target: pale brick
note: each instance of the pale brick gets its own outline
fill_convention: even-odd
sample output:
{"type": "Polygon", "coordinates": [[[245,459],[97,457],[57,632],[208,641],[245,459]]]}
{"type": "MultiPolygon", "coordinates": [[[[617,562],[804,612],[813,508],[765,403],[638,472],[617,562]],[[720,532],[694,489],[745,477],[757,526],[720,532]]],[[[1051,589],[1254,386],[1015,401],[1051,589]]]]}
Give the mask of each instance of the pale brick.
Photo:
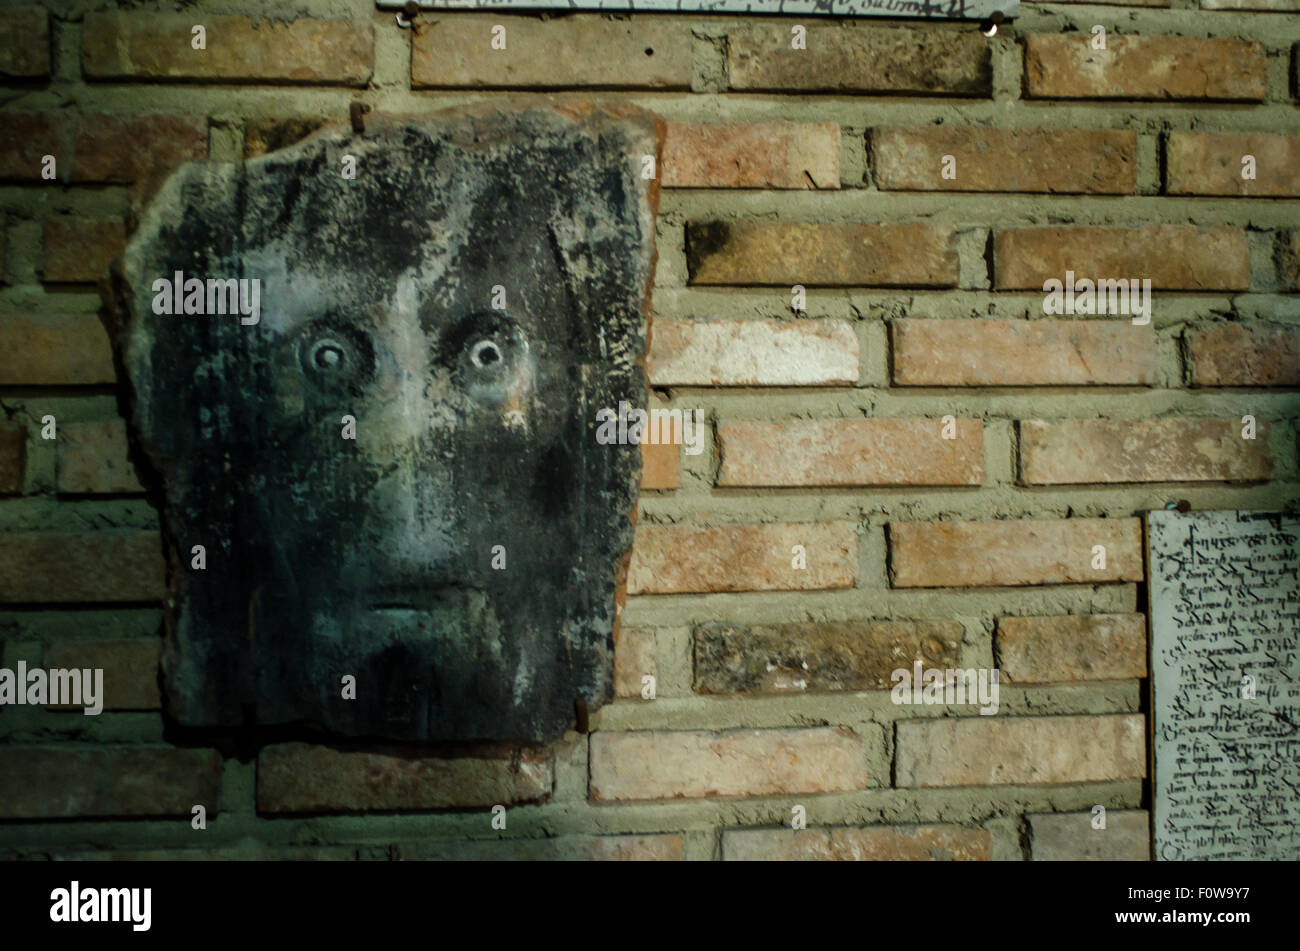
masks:
{"type": "Polygon", "coordinates": [[[0,76],[9,79],[33,79],[49,76],[51,69],[51,50],[48,11],[35,7],[19,9],[0,11],[0,76]]]}
{"type": "Polygon", "coordinates": [[[1106,50],[1093,50],[1091,33],[1027,36],[1025,50],[1025,88],[1028,98],[1223,100],[1262,101],[1268,85],[1264,45],[1237,39],[1107,34],[1106,50]]]}
{"type": "Polygon", "coordinates": [[[1168,418],[1147,420],[1077,419],[1051,421],[1028,420],[1019,422],[1021,474],[1026,485],[1200,481],[1250,482],[1267,480],[1273,471],[1267,420],[1259,420],[1256,440],[1243,439],[1240,419],[1192,419],[1168,418]]]}
{"type": "Polygon", "coordinates": [[[1106,828],[1094,829],[1092,812],[1048,814],[1033,814],[1026,816],[1029,825],[1032,861],[1150,861],[1150,816],[1146,810],[1108,810],[1105,815],[1106,828]]]}
{"type": "Polygon", "coordinates": [[[655,631],[651,628],[622,626],[619,631],[615,647],[614,670],[614,690],[616,698],[642,698],[642,678],[647,675],[658,678],[655,631]]]}
{"type": "Polygon", "coordinates": [[[984,477],[982,420],[975,419],[954,420],[955,438],[943,438],[944,423],[939,419],[845,419],[813,420],[802,419],[782,422],[752,421],[728,421],[718,423],[721,461],[717,484],[723,486],[981,485],[984,477]]]}
{"type": "Polygon", "coordinates": [[[654,386],[783,386],[855,384],[859,376],[859,343],[850,322],[835,320],[806,320],[793,322],[773,320],[723,320],[706,322],[686,321],[655,321],[646,374],[654,386]]]}
{"type": "Polygon", "coordinates": [[[669,490],[678,488],[681,446],[673,443],[641,443],[642,465],[641,486],[642,490],[669,490]]]}
{"type": "Polygon", "coordinates": [[[1300,136],[1274,135],[1260,133],[1228,134],[1174,132],[1169,135],[1167,150],[1167,189],[1169,194],[1225,196],[1300,196],[1300,136]],[[1243,158],[1251,154],[1255,160],[1255,179],[1243,179],[1243,158]]]}
{"type": "Polygon", "coordinates": [[[857,568],[857,527],[851,522],[827,522],[705,527],[682,525],[640,525],[637,530],[627,584],[628,594],[659,594],[725,591],[804,590],[853,587],[857,568]],[[806,549],[806,568],[793,567],[795,545],[806,549]]]}
{"type": "Polygon", "coordinates": [[[1041,289],[1048,278],[1064,282],[1067,270],[1075,272],[1075,279],[1150,280],[1153,289],[1186,290],[1244,290],[1250,286],[1250,261],[1245,232],[1238,228],[1220,227],[1202,229],[1189,225],[1152,225],[1136,227],[1085,226],[1028,228],[997,231],[994,252],[997,289],[1041,289]]]}
{"type": "Polygon", "coordinates": [[[959,274],[952,227],[925,223],[855,223],[841,224],[749,220],[693,222],[687,226],[687,256],[692,284],[867,286],[955,287],[959,274]]]}
{"type": "Polygon", "coordinates": [[[1025,130],[988,127],[954,127],[945,125],[913,128],[887,128],[871,130],[870,139],[872,166],[878,187],[885,190],[937,190],[941,191],[1114,194],[1133,194],[1136,186],[1137,134],[1126,130],[1025,130]],[[945,156],[953,156],[956,179],[943,179],[945,156]],[[1062,154],[1071,156],[1068,162],[1061,161],[1062,154]]]}
{"type": "Polygon", "coordinates": [[[1153,326],[1115,320],[1003,320],[967,319],[943,320],[907,318],[891,322],[893,349],[893,382],[904,386],[1152,385],[1157,379],[1158,350],[1153,326]]]}
{"type": "Polygon", "coordinates": [[[63,166],[67,156],[64,138],[65,126],[52,115],[12,112],[0,112],[0,179],[33,182],[48,181],[42,178],[44,156],[48,154],[56,158],[55,172],[59,180],[67,181],[67,173],[63,166]]]}
{"type": "Polygon", "coordinates": [[[1243,325],[1234,323],[1213,325],[1204,329],[1191,330],[1186,333],[1187,350],[1192,383],[1199,386],[1300,386],[1300,326],[1243,325]]]}
{"type": "Polygon", "coordinates": [[[897,722],[895,783],[899,788],[1082,783],[1144,778],[1146,774],[1145,721],[1141,714],[1120,715],[1025,717],[974,716],[897,722]]]}
{"type": "Polygon", "coordinates": [[[1073,518],[1056,520],[1000,520],[961,522],[894,522],[889,525],[890,575],[894,587],[953,587],[1061,584],[1143,580],[1140,521],[1136,519],[1073,518]],[[1093,546],[1105,547],[1105,568],[1093,569],[1093,546]]]}
{"type": "Polygon", "coordinates": [[[1146,618],[1141,614],[1099,614],[1031,617],[1004,617],[999,619],[997,631],[998,665],[1004,682],[1031,683],[1138,679],[1147,677],[1146,618]]]}
{"type": "Polygon", "coordinates": [[[144,491],[129,457],[125,424],[120,420],[106,422],[65,423],[60,427],[57,449],[57,488],[60,493],[79,494],[104,493],[138,493],[144,491]]]}
{"type": "Polygon", "coordinates": [[[121,221],[101,221],[72,218],[51,218],[44,223],[44,249],[43,280],[52,283],[93,283],[107,276],[110,262],[121,253],[125,244],[125,227],[121,221]]]}
{"type": "Polygon", "coordinates": [[[183,816],[188,822],[194,805],[204,805],[210,818],[220,811],[222,756],[214,750],[126,747],[87,749],[62,749],[14,746],[0,749],[0,819],[44,819],[131,816],[183,816]]]}
{"type": "Polygon", "coordinates": [[[137,13],[87,13],[82,26],[82,67],[86,78],[100,80],[149,79],[155,80],[252,81],[363,86],[370,78],[374,56],[374,40],[372,24],[339,19],[298,18],[289,22],[238,15],[137,13]],[[206,28],[206,50],[193,50],[191,27],[200,21],[206,28]]]}
{"type": "Polygon", "coordinates": [[[704,732],[596,732],[590,737],[591,799],[606,801],[781,795],[866,789],[868,781],[865,743],[861,736],[845,728],[818,728],[814,729],[748,730],[722,733],[704,732]]]}
{"type": "Polygon", "coordinates": [[[526,750],[493,758],[470,757],[440,758],[409,750],[370,750],[345,751],[301,743],[289,743],[263,748],[257,762],[257,809],[264,813],[313,813],[440,809],[454,807],[477,807],[542,800],[550,795],[553,779],[551,760],[543,751],[526,750]]]}
{"type": "Polygon", "coordinates": [[[788,20],[777,19],[730,30],[727,36],[727,65],[731,88],[745,90],[789,90],[911,93],[982,97],[991,96],[992,78],[991,53],[987,42],[975,32],[885,28],[874,24],[851,25],[807,23],[807,49],[793,50],[788,20]]]}
{"type": "Polygon", "coordinates": [[[723,830],[723,860],[734,861],[924,861],[944,860],[987,861],[991,859],[992,841],[987,830],[948,825],[918,825],[835,828],[723,830]]]}
{"type": "Polygon", "coordinates": [[[662,183],[665,187],[726,188],[839,189],[840,126],[832,123],[761,122],[723,124],[674,122],[667,125],[662,161],[662,183]]]}
{"type": "Polygon", "coordinates": [[[54,642],[45,644],[42,656],[42,665],[47,668],[103,669],[103,706],[105,710],[155,710],[161,707],[161,699],[158,678],[162,640],[155,638],[125,638],[115,640],[54,642]]]}
{"type": "Polygon", "coordinates": [[[2,424],[0,428],[0,494],[19,494],[23,490],[26,444],[26,430],[18,425],[2,424]]]}
{"type": "Polygon", "coordinates": [[[95,385],[115,382],[116,375],[108,336],[99,318],[91,314],[52,314],[48,315],[0,314],[0,338],[6,342],[0,349],[0,385],[95,385]]]}
{"type": "Polygon", "coordinates": [[[682,857],[682,838],[675,834],[646,835],[564,836],[556,838],[522,839],[461,840],[398,844],[396,858],[400,860],[457,861],[680,861],[682,857]]]}
{"type": "Polygon", "coordinates": [[[164,594],[164,563],[160,538],[156,532],[94,533],[78,535],[11,532],[4,534],[0,550],[0,603],[52,603],[158,601],[164,594]]]}
{"type": "Polygon", "coordinates": [[[1201,0],[1200,6],[1204,9],[1249,10],[1270,11],[1300,11],[1300,0],[1201,0]]]}
{"type": "MultiPolygon", "coordinates": [[[[1293,290],[1300,290],[1300,228],[1280,237],[1280,242],[1277,252],[1279,278],[1286,287],[1293,290]]],[[[1300,43],[1296,46],[1300,50],[1300,43]]]]}
{"type": "Polygon", "coordinates": [[[207,157],[207,123],[201,118],[184,115],[151,114],[137,116],[95,115],[82,117],[78,122],[70,180],[77,182],[128,184],[164,174],[186,161],[207,157]]]}
{"type": "Polygon", "coordinates": [[[770,625],[739,626],[715,621],[694,629],[694,689],[700,693],[792,693],[886,689],[893,685],[892,672],[919,659],[924,667],[945,669],[958,666],[963,626],[956,620],[866,620],[843,622],[800,622],[770,625]]]}
{"type": "Polygon", "coordinates": [[[561,87],[690,88],[694,68],[690,25],[685,21],[644,18],[633,20],[609,20],[593,15],[578,15],[549,20],[507,16],[460,14],[417,19],[412,46],[411,80],[414,87],[561,87]],[[491,49],[493,25],[506,27],[506,50],[491,49]]]}

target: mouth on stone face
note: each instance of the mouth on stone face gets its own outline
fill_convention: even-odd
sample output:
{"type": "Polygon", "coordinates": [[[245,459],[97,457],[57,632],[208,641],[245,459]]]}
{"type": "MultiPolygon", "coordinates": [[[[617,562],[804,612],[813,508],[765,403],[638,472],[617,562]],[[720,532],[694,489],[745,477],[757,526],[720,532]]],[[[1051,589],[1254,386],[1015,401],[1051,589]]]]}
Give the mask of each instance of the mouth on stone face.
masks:
{"type": "Polygon", "coordinates": [[[398,611],[432,611],[462,608],[471,601],[483,598],[483,590],[464,581],[440,582],[418,587],[380,588],[370,592],[366,609],[371,612],[398,611]]]}

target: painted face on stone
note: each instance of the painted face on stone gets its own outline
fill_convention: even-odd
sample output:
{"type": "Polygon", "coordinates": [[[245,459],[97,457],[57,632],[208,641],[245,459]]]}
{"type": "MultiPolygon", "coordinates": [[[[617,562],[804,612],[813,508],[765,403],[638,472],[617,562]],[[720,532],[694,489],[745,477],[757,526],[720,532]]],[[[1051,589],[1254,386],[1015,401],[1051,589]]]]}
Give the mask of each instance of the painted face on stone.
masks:
{"type": "Polygon", "coordinates": [[[629,546],[640,459],[636,447],[603,446],[593,438],[596,411],[624,399],[644,406],[645,301],[653,265],[653,197],[638,174],[641,154],[654,154],[656,129],[646,118],[571,117],[537,110],[503,116],[451,114],[407,122],[373,117],[363,138],[337,129],[243,166],[190,166],[157,197],[126,254],[117,292],[122,360],[136,392],[135,432],[163,479],[165,533],[174,549],[172,613],[165,666],[169,708],[184,724],[309,723],[347,735],[439,740],[550,740],[571,723],[575,697],[597,705],[609,696],[620,569],[629,546]],[[255,325],[231,315],[171,316],[149,312],[152,281],[175,273],[260,282],[260,315],[255,325]],[[206,570],[190,567],[195,544],[206,546],[206,570]],[[340,175],[344,154],[357,157],[356,179],[340,175]],[[343,677],[356,677],[356,700],[342,699],[343,677]]]}

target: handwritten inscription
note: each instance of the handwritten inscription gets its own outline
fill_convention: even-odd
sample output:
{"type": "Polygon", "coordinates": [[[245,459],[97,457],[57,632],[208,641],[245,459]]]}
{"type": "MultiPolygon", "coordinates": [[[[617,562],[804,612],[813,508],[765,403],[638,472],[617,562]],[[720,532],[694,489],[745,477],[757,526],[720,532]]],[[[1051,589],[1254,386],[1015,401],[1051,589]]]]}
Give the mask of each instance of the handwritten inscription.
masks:
{"type": "Polygon", "coordinates": [[[1154,701],[1155,812],[1155,856],[1160,860],[1300,859],[1300,519],[1273,513],[1158,511],[1148,517],[1154,701]]]}

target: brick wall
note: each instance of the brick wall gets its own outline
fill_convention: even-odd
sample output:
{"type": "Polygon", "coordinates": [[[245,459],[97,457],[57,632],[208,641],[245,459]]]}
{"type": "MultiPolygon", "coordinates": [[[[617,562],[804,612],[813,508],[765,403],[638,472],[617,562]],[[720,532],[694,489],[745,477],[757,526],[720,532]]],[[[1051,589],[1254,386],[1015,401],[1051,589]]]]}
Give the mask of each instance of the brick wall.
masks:
{"type": "Polygon", "coordinates": [[[424,15],[407,31],[365,0],[328,0],[314,20],[285,7],[234,0],[115,13],[96,1],[0,10],[0,629],[3,664],[104,667],[109,696],[101,717],[22,706],[0,707],[0,855],[347,858],[1146,858],[1146,633],[1140,513],[1185,498],[1195,508],[1278,508],[1300,497],[1300,149],[1298,0],[1146,0],[1134,5],[1030,4],[991,40],[967,24],[773,18],[424,15]],[[419,112],[521,92],[635,102],[667,118],[650,379],[656,405],[702,410],[713,435],[700,455],[649,450],[616,670],[619,699],[553,747],[448,757],[417,751],[229,741],[198,747],[164,724],[157,677],[163,569],[157,517],[128,448],[95,285],[162,176],[187,158],[234,161],[291,143],[360,101],[380,111],[419,112]],[[888,674],[918,656],[932,666],[1002,668],[1000,711],[891,703],[888,674]],[[1042,283],[1066,274],[1152,281],[1152,318],[1044,315],[1042,283]],[[794,22],[807,25],[807,50],[789,49],[794,22]],[[491,25],[506,25],[507,49],[491,50],[491,25]],[[191,26],[202,23],[208,50],[190,49],[191,26]],[[1109,810],[1106,832],[1091,829],[1093,806],[1109,810]],[[507,830],[493,829],[491,806],[507,806],[507,830]],[[206,806],[207,829],[192,829],[193,805],[206,806]],[[1256,417],[1256,439],[1241,438],[1242,416],[1256,417]],[[57,179],[42,179],[43,156],[56,158],[57,179]],[[798,805],[808,829],[789,828],[798,805]]]}

